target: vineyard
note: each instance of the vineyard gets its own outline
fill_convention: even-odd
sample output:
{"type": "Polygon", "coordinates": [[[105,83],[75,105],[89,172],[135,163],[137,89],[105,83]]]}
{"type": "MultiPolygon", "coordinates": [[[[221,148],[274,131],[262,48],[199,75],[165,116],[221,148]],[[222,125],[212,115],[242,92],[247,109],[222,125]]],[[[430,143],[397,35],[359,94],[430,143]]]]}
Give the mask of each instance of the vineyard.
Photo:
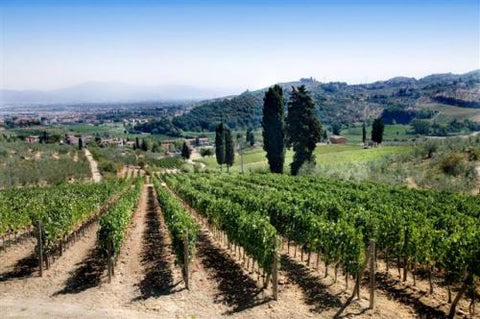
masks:
{"type": "Polygon", "coordinates": [[[45,294],[49,316],[68,317],[61,313],[66,301],[91,309],[99,308],[98,312],[89,313],[86,317],[96,317],[108,310],[112,317],[145,317],[159,312],[165,315],[190,315],[203,318],[230,315],[245,317],[338,317],[421,318],[475,317],[475,301],[478,297],[480,269],[480,198],[442,192],[414,190],[393,186],[304,177],[264,174],[163,174],[106,181],[94,184],[74,184],[42,188],[14,188],[0,191],[0,234],[2,238],[0,256],[0,299],[9,308],[19,296],[26,303],[45,294]]]}
{"type": "Polygon", "coordinates": [[[417,191],[404,188],[380,186],[375,184],[358,184],[339,181],[269,175],[254,175],[245,177],[225,175],[214,178],[210,175],[166,175],[165,180],[176,192],[192,206],[206,215],[212,223],[227,231],[231,240],[244,247],[256,247],[259,251],[253,256],[264,267],[270,265],[269,252],[273,251],[275,244],[266,247],[264,243],[274,243],[272,238],[277,232],[290,244],[299,245],[302,253],[308,253],[308,265],[312,252],[317,254],[317,268],[320,257],[325,264],[327,274],[329,265],[334,265],[336,278],[338,267],[343,268],[345,275],[356,277],[356,295],[368,260],[367,248],[371,240],[376,241],[377,253],[384,261],[388,271],[392,258],[405,282],[410,271],[415,282],[418,273],[424,271],[428,273],[431,294],[434,290],[432,276],[438,274],[448,288],[448,301],[451,305],[449,316],[453,316],[457,302],[466,291],[475,297],[480,268],[480,198],[430,191],[417,191]],[[237,225],[235,219],[225,222],[221,220],[228,217],[230,212],[239,217],[246,212],[255,225],[264,225],[264,229],[248,230],[246,235],[240,232],[246,228],[237,225]],[[461,286],[452,303],[451,286],[461,286]],[[259,238],[249,238],[247,234],[258,234],[259,238]],[[272,232],[265,230],[270,226],[272,232]]]}

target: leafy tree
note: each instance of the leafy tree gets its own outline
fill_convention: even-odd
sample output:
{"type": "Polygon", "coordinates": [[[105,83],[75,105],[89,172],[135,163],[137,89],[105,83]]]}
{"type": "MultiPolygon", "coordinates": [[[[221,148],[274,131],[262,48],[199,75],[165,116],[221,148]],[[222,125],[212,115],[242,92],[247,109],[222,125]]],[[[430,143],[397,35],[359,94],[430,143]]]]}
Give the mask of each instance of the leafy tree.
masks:
{"type": "Polygon", "coordinates": [[[138,124],[129,130],[133,133],[140,132],[144,132],[154,134],[162,134],[170,136],[181,136],[182,133],[181,130],[174,126],[172,122],[169,118],[163,117],[162,118],[144,123],[138,124]]]}
{"type": "Polygon", "coordinates": [[[229,171],[229,167],[233,166],[235,154],[234,147],[234,142],[232,137],[231,130],[227,127],[226,126],[224,133],[225,131],[225,163],[227,166],[227,172],[229,171]]]}
{"type": "Polygon", "coordinates": [[[184,142],[182,148],[181,155],[184,160],[185,160],[189,159],[191,155],[191,151],[186,142],[184,142]]]}
{"type": "Polygon", "coordinates": [[[362,139],[363,143],[366,143],[367,137],[366,126],[365,121],[362,125],[362,139]]]}
{"type": "Polygon", "coordinates": [[[83,139],[81,138],[79,138],[78,143],[78,149],[81,150],[83,149],[83,139]]]}
{"type": "Polygon", "coordinates": [[[416,135],[417,134],[427,135],[430,133],[431,129],[432,126],[430,122],[426,120],[416,120],[412,121],[412,126],[416,135]]]}
{"type": "MultiPolygon", "coordinates": [[[[273,86],[265,94],[264,100],[262,124],[263,132],[263,148],[267,153],[267,157],[271,173],[283,173],[283,170],[285,158],[285,129],[283,89],[278,85],[273,86]]],[[[249,134],[254,135],[250,129],[247,133],[247,141],[249,134]]]]}
{"type": "Polygon", "coordinates": [[[383,140],[384,127],[384,123],[382,119],[380,118],[378,118],[374,120],[372,126],[372,133],[371,137],[372,141],[373,141],[380,144],[383,140]]]}
{"type": "Polygon", "coordinates": [[[293,88],[290,98],[286,122],[287,140],[287,147],[293,147],[294,152],[294,157],[291,166],[291,171],[292,175],[297,175],[300,168],[306,161],[315,163],[313,152],[317,144],[321,139],[321,125],[316,115],[315,109],[315,105],[304,85],[297,88],[293,88]]]}
{"type": "Polygon", "coordinates": [[[329,141],[328,140],[327,130],[321,130],[323,131],[322,140],[325,142],[329,141]]]}
{"type": "Polygon", "coordinates": [[[102,147],[101,138],[99,136],[95,136],[95,138],[89,142],[90,146],[97,147],[102,147]]]}
{"type": "Polygon", "coordinates": [[[341,129],[341,124],[337,122],[334,122],[331,126],[333,136],[334,135],[340,135],[341,129]]]}
{"type": "Polygon", "coordinates": [[[162,148],[161,147],[159,144],[160,143],[153,143],[151,151],[155,153],[156,153],[160,152],[162,148]]]}
{"type": "Polygon", "coordinates": [[[211,149],[209,148],[203,148],[201,149],[200,150],[200,154],[202,157],[211,156],[213,155],[213,153],[211,149]]]}
{"type": "Polygon", "coordinates": [[[223,123],[221,123],[216,127],[215,146],[215,153],[217,162],[220,166],[220,170],[222,167],[222,165],[226,163],[225,136],[225,127],[223,123]]]}

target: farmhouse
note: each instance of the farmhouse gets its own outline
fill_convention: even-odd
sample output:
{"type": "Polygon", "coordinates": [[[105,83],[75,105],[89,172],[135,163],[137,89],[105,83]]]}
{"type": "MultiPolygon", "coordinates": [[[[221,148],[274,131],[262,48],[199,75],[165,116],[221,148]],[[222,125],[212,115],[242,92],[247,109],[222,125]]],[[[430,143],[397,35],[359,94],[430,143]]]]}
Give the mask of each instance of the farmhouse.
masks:
{"type": "Polygon", "coordinates": [[[119,138],[109,138],[107,139],[103,139],[101,140],[101,144],[107,146],[116,146],[120,147],[124,146],[124,142],[123,139],[119,138]]]}
{"type": "Polygon", "coordinates": [[[31,144],[38,143],[40,139],[39,140],[39,136],[28,136],[26,137],[25,138],[25,142],[29,144],[31,144]]]}
{"type": "Polygon", "coordinates": [[[75,145],[78,144],[79,140],[79,138],[75,136],[71,135],[68,135],[65,140],[66,143],[71,145],[75,145]]]}
{"type": "MultiPolygon", "coordinates": [[[[208,138],[198,138],[199,146],[207,146],[211,145],[210,139],[208,138]]],[[[195,146],[196,142],[196,139],[194,138],[190,138],[192,139],[186,139],[185,141],[191,146],[195,146]]]]}
{"type": "Polygon", "coordinates": [[[161,145],[164,149],[168,150],[176,148],[175,147],[175,140],[163,140],[162,142],[161,140],[161,145]]]}
{"type": "Polygon", "coordinates": [[[330,138],[330,142],[333,144],[344,144],[348,141],[347,140],[345,137],[337,135],[332,135],[330,138]]]}

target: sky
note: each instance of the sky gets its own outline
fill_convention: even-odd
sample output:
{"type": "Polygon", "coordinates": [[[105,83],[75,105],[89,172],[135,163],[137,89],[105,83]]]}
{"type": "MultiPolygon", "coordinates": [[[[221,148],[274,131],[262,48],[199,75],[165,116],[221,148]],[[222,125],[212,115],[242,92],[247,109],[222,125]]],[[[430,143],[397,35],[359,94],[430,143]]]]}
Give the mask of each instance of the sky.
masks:
{"type": "Polygon", "coordinates": [[[54,1],[0,0],[0,88],[46,90],[66,87],[88,81],[109,81],[152,86],[169,84],[188,85],[205,88],[219,88],[229,93],[265,87],[275,83],[296,80],[302,77],[313,77],[322,82],[337,81],[352,83],[366,83],[398,76],[420,77],[435,73],[461,73],[480,68],[480,1],[463,0],[447,1],[340,0],[334,1],[281,0],[183,1],[140,0],[54,1]]]}

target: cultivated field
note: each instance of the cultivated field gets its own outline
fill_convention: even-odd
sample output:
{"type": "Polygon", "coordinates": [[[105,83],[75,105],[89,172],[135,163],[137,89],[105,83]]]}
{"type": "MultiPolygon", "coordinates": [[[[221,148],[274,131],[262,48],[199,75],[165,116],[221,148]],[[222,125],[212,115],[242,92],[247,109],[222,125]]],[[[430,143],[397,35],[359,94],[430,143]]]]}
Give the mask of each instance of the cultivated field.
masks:
{"type": "MultiPolygon", "coordinates": [[[[12,205],[11,192],[2,191],[0,195],[2,228],[0,232],[4,239],[0,257],[0,300],[6,317],[70,318],[211,317],[274,318],[310,317],[407,318],[443,318],[448,313],[450,304],[470,280],[478,280],[477,260],[479,244],[478,197],[412,190],[368,183],[358,184],[317,178],[266,175],[198,174],[175,174],[131,178],[94,184],[68,185],[61,188],[25,189],[20,192],[31,199],[29,208],[12,205]],[[36,220],[42,221],[42,277],[39,276],[38,228],[33,225],[36,220]],[[375,240],[376,254],[369,253],[370,240],[375,240]],[[375,292],[374,309],[370,309],[370,292],[375,292]],[[66,198],[61,201],[51,200],[39,205],[48,198],[66,198]]],[[[468,316],[470,302],[477,293],[468,283],[457,307],[457,316],[468,316]]]]}
{"type": "Polygon", "coordinates": [[[27,144],[23,142],[0,142],[0,188],[9,186],[22,185],[43,185],[58,184],[69,181],[82,181],[87,180],[91,177],[89,164],[83,151],[79,151],[77,146],[44,144],[27,144]]]}

